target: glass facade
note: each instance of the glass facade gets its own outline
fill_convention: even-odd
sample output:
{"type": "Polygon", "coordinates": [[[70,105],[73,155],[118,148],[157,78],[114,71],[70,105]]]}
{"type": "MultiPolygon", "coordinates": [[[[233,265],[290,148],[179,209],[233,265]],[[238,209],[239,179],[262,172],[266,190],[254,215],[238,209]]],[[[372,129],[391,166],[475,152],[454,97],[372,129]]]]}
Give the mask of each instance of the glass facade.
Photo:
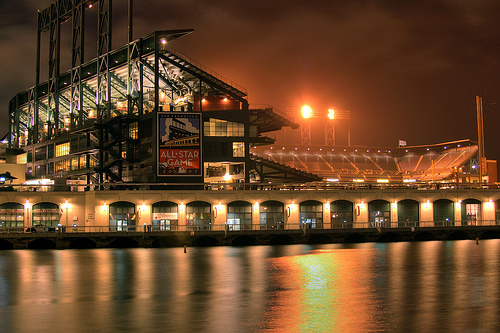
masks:
{"type": "Polygon", "coordinates": [[[481,202],[476,199],[467,199],[462,202],[461,209],[461,220],[462,225],[471,225],[476,226],[482,220],[481,213],[481,202]]]}
{"type": "Polygon", "coordinates": [[[164,201],[153,204],[152,209],[152,225],[153,231],[158,231],[177,230],[178,224],[178,206],[175,202],[164,201]]]}
{"type": "Polygon", "coordinates": [[[211,230],[212,219],[211,214],[211,204],[203,201],[194,201],[196,202],[191,202],[186,205],[186,222],[188,226],[194,230],[211,230]]]}
{"type": "Polygon", "coordinates": [[[211,137],[244,137],[244,123],[238,123],[214,118],[210,118],[209,121],[204,121],[204,135],[211,137]]]}
{"type": "Polygon", "coordinates": [[[236,201],[228,203],[227,208],[228,212],[227,217],[227,223],[230,230],[252,230],[252,204],[248,202],[244,201],[236,201]]]}
{"type": "Polygon", "coordinates": [[[369,227],[390,227],[391,220],[390,211],[390,202],[383,200],[376,200],[369,202],[368,206],[369,214],[369,227]]]}
{"type": "Polygon", "coordinates": [[[20,204],[11,202],[9,203],[5,203],[0,205],[0,228],[5,227],[24,227],[24,206],[20,204]]]}
{"type": "Polygon", "coordinates": [[[321,202],[313,200],[308,200],[300,203],[300,223],[301,227],[305,227],[309,229],[313,228],[317,228],[322,229],[323,227],[323,205],[321,202]]]}
{"type": "Polygon", "coordinates": [[[262,230],[279,229],[284,229],[284,206],[282,202],[276,201],[266,201],[260,204],[260,226],[262,230]]]}
{"type": "Polygon", "coordinates": [[[349,201],[345,200],[337,200],[330,203],[331,224],[331,228],[353,228],[353,203],[349,201]]]}
{"type": "Polygon", "coordinates": [[[446,199],[439,199],[433,202],[434,219],[435,226],[450,226],[454,224],[454,204],[452,200],[446,199]]]}
{"type": "Polygon", "coordinates": [[[60,216],[57,204],[46,202],[35,204],[32,207],[32,222],[34,227],[40,226],[51,227],[56,227],[59,223],[60,216]]]}
{"type": "Polygon", "coordinates": [[[135,204],[123,201],[109,204],[109,225],[110,231],[131,231],[135,230],[136,222],[135,204]]]}
{"type": "Polygon", "coordinates": [[[417,201],[409,199],[399,201],[397,204],[398,218],[398,226],[403,227],[414,226],[418,226],[419,218],[419,208],[420,204],[417,201]]]}

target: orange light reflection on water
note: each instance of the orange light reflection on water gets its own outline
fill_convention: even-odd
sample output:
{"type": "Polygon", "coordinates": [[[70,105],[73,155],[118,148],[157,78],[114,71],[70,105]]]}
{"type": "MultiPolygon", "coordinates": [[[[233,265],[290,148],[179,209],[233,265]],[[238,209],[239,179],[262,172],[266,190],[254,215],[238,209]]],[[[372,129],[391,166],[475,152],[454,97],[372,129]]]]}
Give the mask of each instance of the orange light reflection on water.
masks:
{"type": "Polygon", "coordinates": [[[260,329],[275,331],[300,332],[325,332],[329,331],[350,332],[361,332],[384,324],[377,324],[374,314],[377,302],[370,291],[373,275],[368,267],[372,267],[371,263],[376,252],[374,249],[365,248],[361,250],[356,249],[315,250],[311,254],[272,258],[271,263],[270,286],[275,289],[260,329]]]}

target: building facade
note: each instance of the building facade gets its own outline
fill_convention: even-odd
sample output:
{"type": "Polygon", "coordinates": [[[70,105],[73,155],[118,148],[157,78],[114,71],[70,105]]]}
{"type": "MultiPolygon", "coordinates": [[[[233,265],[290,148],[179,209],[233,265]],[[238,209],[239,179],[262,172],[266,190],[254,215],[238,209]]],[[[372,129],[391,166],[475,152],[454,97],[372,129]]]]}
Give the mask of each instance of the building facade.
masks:
{"type": "Polygon", "coordinates": [[[1,193],[0,218],[3,227],[18,229],[23,227],[44,226],[50,228],[63,227],[67,228],[76,227],[81,231],[140,231],[149,228],[156,231],[223,230],[254,230],[314,228],[318,229],[383,227],[387,228],[410,227],[497,225],[500,218],[500,189],[412,190],[383,189],[331,190],[303,189],[283,191],[266,190],[202,191],[197,190],[167,191],[99,191],[77,192],[5,192],[1,193]]]}

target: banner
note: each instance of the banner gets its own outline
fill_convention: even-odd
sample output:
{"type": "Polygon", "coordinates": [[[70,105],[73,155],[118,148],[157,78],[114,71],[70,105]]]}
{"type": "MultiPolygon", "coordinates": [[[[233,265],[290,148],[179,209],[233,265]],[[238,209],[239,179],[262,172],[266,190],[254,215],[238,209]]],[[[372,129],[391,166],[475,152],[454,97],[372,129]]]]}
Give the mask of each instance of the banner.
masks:
{"type": "Polygon", "coordinates": [[[200,129],[201,117],[200,113],[174,112],[158,112],[158,176],[201,176],[202,174],[200,129]]]}

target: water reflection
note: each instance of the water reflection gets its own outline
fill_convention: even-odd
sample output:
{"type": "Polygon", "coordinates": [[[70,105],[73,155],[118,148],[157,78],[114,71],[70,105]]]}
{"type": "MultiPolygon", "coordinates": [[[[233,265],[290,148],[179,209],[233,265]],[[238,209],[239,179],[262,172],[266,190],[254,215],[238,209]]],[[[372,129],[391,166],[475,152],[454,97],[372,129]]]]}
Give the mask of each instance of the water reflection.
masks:
{"type": "Polygon", "coordinates": [[[473,241],[393,243],[309,246],[305,245],[281,246],[189,248],[187,254],[181,249],[141,249],[37,250],[0,251],[0,332],[94,331],[247,332],[364,332],[368,331],[443,332],[473,331],[488,332],[500,331],[500,297],[499,240],[484,240],[478,245],[473,241]]]}

